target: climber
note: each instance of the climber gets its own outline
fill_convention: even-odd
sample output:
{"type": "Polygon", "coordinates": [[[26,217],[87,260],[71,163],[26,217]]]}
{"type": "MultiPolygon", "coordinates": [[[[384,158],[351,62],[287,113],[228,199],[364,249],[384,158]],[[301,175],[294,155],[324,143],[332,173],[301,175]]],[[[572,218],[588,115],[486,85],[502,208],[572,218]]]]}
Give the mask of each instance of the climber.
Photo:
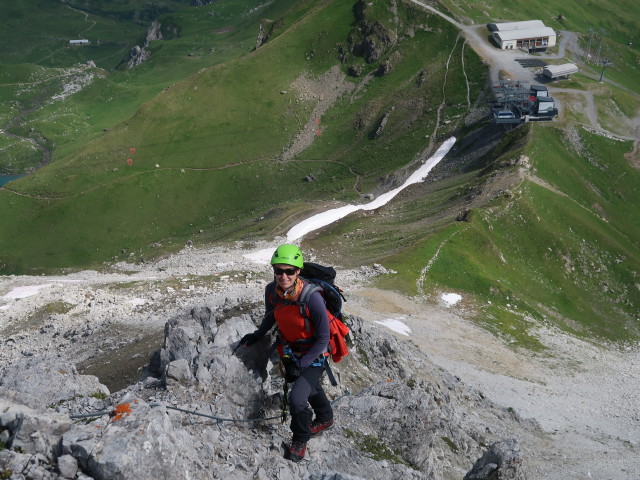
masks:
{"type": "Polygon", "coordinates": [[[308,439],[331,427],[334,423],[332,407],[322,387],[322,375],[325,370],[324,364],[327,360],[330,329],[325,302],[320,293],[314,292],[308,301],[307,312],[308,320],[303,316],[299,304],[295,304],[306,282],[298,276],[304,264],[302,252],[296,245],[284,244],[277,248],[270,259],[274,274],[274,280],[265,288],[265,305],[267,313],[256,331],[243,337],[239,343],[245,347],[253,345],[277,323],[278,350],[285,373],[285,381],[293,384],[289,396],[289,410],[291,417],[292,440],[288,448],[287,458],[298,463],[305,457],[308,439]],[[309,404],[315,416],[312,422],[312,414],[309,404]]]}

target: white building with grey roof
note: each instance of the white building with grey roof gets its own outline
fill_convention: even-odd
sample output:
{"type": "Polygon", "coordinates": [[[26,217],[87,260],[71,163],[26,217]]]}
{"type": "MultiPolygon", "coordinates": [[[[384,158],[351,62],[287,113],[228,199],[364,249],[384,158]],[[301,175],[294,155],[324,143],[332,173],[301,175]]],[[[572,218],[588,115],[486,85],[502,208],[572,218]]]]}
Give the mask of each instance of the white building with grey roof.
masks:
{"type": "Polygon", "coordinates": [[[507,30],[500,30],[492,32],[492,37],[495,42],[501,49],[506,50],[521,49],[531,51],[529,50],[545,49],[556,45],[557,35],[553,28],[545,27],[530,28],[507,30]]]}

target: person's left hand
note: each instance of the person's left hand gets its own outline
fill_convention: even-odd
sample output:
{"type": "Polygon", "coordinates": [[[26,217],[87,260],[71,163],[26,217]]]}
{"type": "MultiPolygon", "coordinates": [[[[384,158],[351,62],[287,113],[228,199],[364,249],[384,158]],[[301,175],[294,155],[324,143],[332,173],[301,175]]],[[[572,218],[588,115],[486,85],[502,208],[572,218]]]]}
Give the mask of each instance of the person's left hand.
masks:
{"type": "Polygon", "coordinates": [[[239,343],[239,346],[244,345],[248,347],[258,342],[259,338],[255,333],[251,333],[243,336],[239,343]]]}

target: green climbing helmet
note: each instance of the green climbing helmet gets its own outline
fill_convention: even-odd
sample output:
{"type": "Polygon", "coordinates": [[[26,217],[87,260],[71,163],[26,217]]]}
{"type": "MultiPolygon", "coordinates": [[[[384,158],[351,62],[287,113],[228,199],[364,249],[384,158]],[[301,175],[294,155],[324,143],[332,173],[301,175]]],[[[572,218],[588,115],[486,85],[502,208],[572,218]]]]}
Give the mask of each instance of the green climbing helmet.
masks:
{"type": "Polygon", "coordinates": [[[302,253],[298,246],[288,244],[283,244],[276,249],[271,258],[271,265],[278,264],[286,264],[302,269],[304,262],[302,253]]]}

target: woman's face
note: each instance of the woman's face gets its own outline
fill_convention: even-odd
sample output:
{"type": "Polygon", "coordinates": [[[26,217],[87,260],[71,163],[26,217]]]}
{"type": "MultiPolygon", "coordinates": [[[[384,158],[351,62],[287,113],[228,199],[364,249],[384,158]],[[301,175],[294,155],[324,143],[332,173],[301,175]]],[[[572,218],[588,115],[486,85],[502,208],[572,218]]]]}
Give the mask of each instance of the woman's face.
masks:
{"type": "Polygon", "coordinates": [[[290,265],[286,264],[275,264],[273,266],[276,283],[285,291],[289,289],[294,283],[300,271],[300,269],[290,265]]]}

